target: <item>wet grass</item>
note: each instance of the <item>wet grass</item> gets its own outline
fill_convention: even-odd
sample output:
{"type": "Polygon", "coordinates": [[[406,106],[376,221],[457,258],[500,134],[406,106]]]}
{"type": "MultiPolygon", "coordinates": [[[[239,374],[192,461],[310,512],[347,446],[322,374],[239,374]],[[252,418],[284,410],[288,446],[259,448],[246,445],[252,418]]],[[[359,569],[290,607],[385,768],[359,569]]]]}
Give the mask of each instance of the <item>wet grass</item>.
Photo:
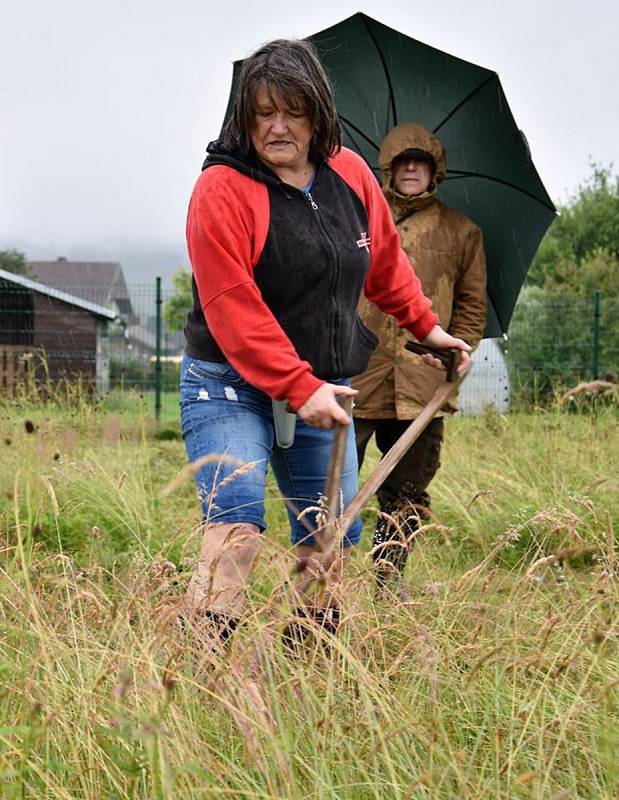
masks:
{"type": "MultiPolygon", "coordinates": [[[[143,408],[20,402],[0,407],[0,793],[3,798],[471,798],[615,798],[619,792],[617,561],[615,537],[619,508],[617,417],[612,406],[595,414],[556,411],[449,420],[442,470],[433,485],[434,514],[413,552],[407,578],[412,603],[373,599],[366,545],[355,554],[347,584],[342,629],[336,640],[318,634],[300,659],[290,659],[282,649],[279,635],[290,610],[284,589],[291,565],[283,507],[273,486],[268,489],[269,537],[250,589],[248,615],[219,669],[204,677],[191,671],[192,645],[175,624],[175,612],[195,562],[199,536],[197,504],[189,481],[165,497],[162,490],[185,465],[182,441],[161,437],[143,408]]],[[[365,511],[367,542],[375,511],[365,511]]]]}

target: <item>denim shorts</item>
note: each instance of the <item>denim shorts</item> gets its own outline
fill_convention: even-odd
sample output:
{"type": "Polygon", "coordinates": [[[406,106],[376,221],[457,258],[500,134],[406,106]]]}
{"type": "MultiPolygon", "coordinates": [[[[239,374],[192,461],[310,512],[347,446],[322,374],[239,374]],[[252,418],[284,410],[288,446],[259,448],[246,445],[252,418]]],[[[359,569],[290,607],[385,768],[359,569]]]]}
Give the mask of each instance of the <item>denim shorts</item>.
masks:
{"type": "MultiPolygon", "coordinates": [[[[266,394],[249,384],[226,362],[208,362],[185,356],[181,367],[180,398],[182,431],[190,463],[208,455],[212,457],[200,467],[195,476],[204,523],[251,523],[265,530],[265,484],[267,469],[271,466],[281,492],[286,499],[292,544],[315,544],[310,532],[317,526],[315,511],[303,516],[310,529],[297,517],[308,507],[315,506],[325,489],[333,432],[308,426],[297,416],[294,444],[288,449],[279,448],[274,437],[272,402],[266,394]]],[[[357,490],[357,457],[352,423],[349,428],[341,486],[343,505],[347,507],[357,490]]],[[[361,535],[361,519],[356,519],[344,537],[344,546],[358,544],[361,535]]]]}

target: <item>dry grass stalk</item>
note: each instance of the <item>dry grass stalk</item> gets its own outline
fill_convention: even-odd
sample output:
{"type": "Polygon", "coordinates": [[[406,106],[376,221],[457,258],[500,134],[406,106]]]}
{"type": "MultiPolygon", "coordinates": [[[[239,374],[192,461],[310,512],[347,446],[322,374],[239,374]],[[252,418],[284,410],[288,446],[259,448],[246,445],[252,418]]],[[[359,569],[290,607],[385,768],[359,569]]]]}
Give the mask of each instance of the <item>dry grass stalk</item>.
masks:
{"type": "Polygon", "coordinates": [[[246,462],[232,456],[225,454],[210,454],[202,457],[184,467],[174,480],[167,484],[161,492],[162,496],[167,497],[175,491],[188,480],[194,477],[197,472],[205,465],[211,463],[225,463],[234,464],[241,468],[245,466],[246,462]]]}
{"type": "Polygon", "coordinates": [[[467,503],[466,508],[467,510],[471,508],[475,501],[481,497],[489,495],[494,491],[491,489],[481,489],[476,492],[473,496],[471,500],[467,503]]]}
{"type": "Polygon", "coordinates": [[[613,527],[610,513],[607,509],[605,512],[606,532],[606,551],[608,566],[608,572],[610,577],[615,577],[615,540],[613,527]]]}
{"type": "Polygon", "coordinates": [[[231,483],[238,478],[252,471],[260,461],[245,462],[235,470],[228,476],[220,481],[215,489],[215,493],[221,488],[231,483]]]}
{"type": "Polygon", "coordinates": [[[532,771],[520,775],[513,780],[516,785],[525,785],[542,776],[543,774],[538,771],[532,771]]]}
{"type": "Polygon", "coordinates": [[[592,553],[596,552],[599,548],[595,545],[561,549],[547,556],[541,558],[533,562],[525,574],[525,578],[530,578],[539,566],[550,566],[560,561],[575,558],[592,553]]]}
{"type": "Polygon", "coordinates": [[[598,695],[597,701],[600,703],[604,701],[612,692],[616,688],[619,686],[619,678],[617,678],[604,687],[598,695]]]}
{"type": "Polygon", "coordinates": [[[516,529],[510,528],[503,534],[480,563],[466,572],[456,581],[455,586],[457,592],[465,583],[480,572],[492,562],[498,553],[506,547],[518,534],[516,529]]]}
{"type": "Polygon", "coordinates": [[[540,646],[540,654],[545,650],[550,638],[551,633],[557,624],[560,620],[559,615],[555,615],[548,620],[544,627],[544,632],[542,640],[540,646]]]}
{"type": "Polygon", "coordinates": [[[42,480],[45,486],[51,501],[52,509],[55,517],[58,518],[60,514],[59,507],[56,494],[50,478],[47,476],[43,476],[42,480]]]}
{"type": "Polygon", "coordinates": [[[493,648],[478,659],[473,665],[470,671],[465,682],[465,688],[469,688],[472,680],[478,670],[485,664],[495,656],[504,650],[505,646],[511,641],[509,640],[493,648]]]}

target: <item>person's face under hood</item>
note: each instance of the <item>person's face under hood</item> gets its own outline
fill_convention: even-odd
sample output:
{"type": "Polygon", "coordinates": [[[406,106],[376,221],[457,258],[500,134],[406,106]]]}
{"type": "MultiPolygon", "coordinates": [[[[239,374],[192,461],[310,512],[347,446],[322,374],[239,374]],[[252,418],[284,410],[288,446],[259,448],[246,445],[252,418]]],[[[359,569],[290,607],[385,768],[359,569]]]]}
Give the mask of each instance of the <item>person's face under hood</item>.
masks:
{"type": "Polygon", "coordinates": [[[433,165],[428,159],[416,157],[406,157],[396,159],[392,165],[392,187],[400,194],[406,196],[418,196],[427,192],[432,181],[434,172],[433,165]]]}
{"type": "Polygon", "coordinates": [[[446,168],[444,149],[437,137],[422,125],[415,123],[401,123],[393,128],[386,136],[381,146],[379,157],[383,189],[388,198],[406,197],[411,198],[432,193],[445,176],[446,168]],[[411,151],[422,151],[430,155],[430,159],[417,158],[418,165],[422,163],[427,168],[416,166],[419,173],[429,170],[430,174],[427,184],[423,186],[425,174],[418,174],[419,181],[411,181],[407,184],[399,182],[399,187],[396,181],[396,171],[403,175],[405,170],[400,170],[400,163],[410,163],[407,159],[398,159],[399,156],[411,151]]]}

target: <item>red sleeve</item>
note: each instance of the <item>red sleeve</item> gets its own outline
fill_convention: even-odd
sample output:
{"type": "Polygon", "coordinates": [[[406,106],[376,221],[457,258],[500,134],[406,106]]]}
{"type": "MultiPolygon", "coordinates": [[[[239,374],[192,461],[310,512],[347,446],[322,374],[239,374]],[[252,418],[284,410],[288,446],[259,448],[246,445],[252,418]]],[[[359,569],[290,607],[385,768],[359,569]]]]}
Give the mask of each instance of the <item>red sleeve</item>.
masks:
{"type": "Polygon", "coordinates": [[[262,251],[268,231],[269,217],[268,193],[265,186],[225,166],[213,166],[204,171],[198,180],[190,202],[187,223],[187,239],[190,258],[203,312],[210,330],[226,358],[245,380],[275,399],[287,399],[296,411],[323,382],[315,377],[309,363],[300,359],[294,347],[264,301],[253,277],[253,271],[262,251]]]}
{"type": "Polygon", "coordinates": [[[363,160],[351,150],[344,148],[338,154],[329,160],[329,164],[361,199],[367,211],[369,223],[371,262],[364,289],[366,296],[384,312],[394,316],[399,326],[412,332],[418,340],[423,340],[437,323],[439,318],[431,311],[431,301],[423,294],[420,281],[412,269],[408,257],[401,247],[399,234],[393,220],[388,204],[376,179],[363,160]]]}

